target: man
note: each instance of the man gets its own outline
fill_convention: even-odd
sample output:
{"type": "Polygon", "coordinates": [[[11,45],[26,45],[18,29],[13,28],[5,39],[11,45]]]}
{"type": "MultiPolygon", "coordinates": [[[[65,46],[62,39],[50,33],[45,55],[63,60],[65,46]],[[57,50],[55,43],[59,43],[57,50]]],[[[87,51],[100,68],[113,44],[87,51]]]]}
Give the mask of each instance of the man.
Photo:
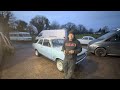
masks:
{"type": "Polygon", "coordinates": [[[63,45],[62,50],[64,51],[65,57],[64,62],[63,60],[63,65],[65,76],[64,78],[67,79],[72,79],[72,77],[74,73],[75,65],[77,57],[77,54],[81,52],[82,50],[81,44],[80,43],[75,37],[74,33],[71,31],[70,30],[68,37],[67,41],[66,39],[63,45]]]}

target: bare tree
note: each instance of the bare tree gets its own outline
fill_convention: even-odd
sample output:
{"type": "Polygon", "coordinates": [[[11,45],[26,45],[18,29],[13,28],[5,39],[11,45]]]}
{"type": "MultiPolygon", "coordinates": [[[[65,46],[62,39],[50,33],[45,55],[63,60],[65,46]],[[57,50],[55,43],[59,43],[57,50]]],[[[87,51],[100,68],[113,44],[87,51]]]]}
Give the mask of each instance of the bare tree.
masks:
{"type": "Polygon", "coordinates": [[[104,34],[108,32],[109,30],[108,26],[104,26],[102,29],[102,34],[104,34]]]}
{"type": "Polygon", "coordinates": [[[93,34],[93,30],[94,31],[91,27],[88,32],[90,33],[88,34],[93,34]]]}
{"type": "Polygon", "coordinates": [[[68,22],[68,23],[61,26],[61,28],[64,28],[68,30],[68,32],[72,30],[75,32],[77,31],[77,28],[75,24],[70,22],[68,22]]]}
{"type": "Polygon", "coordinates": [[[16,25],[16,28],[17,30],[22,32],[26,31],[27,27],[27,22],[26,22],[22,20],[17,20],[15,21],[16,25]]]}
{"type": "Polygon", "coordinates": [[[31,36],[36,35],[38,32],[37,28],[31,24],[29,24],[27,28],[27,31],[29,31],[31,36]]]}
{"type": "Polygon", "coordinates": [[[53,21],[50,26],[50,29],[60,29],[60,25],[57,21],[53,21]]]}
{"type": "Polygon", "coordinates": [[[30,24],[31,24],[37,28],[38,32],[38,34],[44,29],[49,29],[49,23],[50,23],[48,19],[44,16],[38,16],[34,17],[32,20],[31,18],[30,24]]]}
{"type": "Polygon", "coordinates": [[[88,31],[84,25],[80,24],[77,26],[78,33],[83,34],[84,33],[88,33],[88,31]]]}
{"type": "Polygon", "coordinates": [[[0,11],[0,23],[3,29],[2,31],[9,39],[9,35],[10,27],[11,23],[15,20],[15,17],[14,17],[12,12],[10,11],[0,11]]]}

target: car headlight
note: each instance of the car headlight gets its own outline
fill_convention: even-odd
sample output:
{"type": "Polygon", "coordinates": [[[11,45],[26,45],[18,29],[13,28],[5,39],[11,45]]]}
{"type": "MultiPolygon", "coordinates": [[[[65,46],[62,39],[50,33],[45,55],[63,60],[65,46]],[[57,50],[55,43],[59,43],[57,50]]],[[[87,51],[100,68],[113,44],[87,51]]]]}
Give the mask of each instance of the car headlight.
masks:
{"type": "Polygon", "coordinates": [[[98,45],[94,44],[92,44],[88,46],[92,47],[98,47],[98,45]]]}

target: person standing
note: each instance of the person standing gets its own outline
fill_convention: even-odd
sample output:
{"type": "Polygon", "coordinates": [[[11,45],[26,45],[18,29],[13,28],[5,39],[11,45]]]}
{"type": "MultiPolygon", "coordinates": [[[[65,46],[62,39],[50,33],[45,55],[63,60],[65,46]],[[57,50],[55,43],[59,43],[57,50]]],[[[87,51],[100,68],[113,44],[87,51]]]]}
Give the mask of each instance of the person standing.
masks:
{"type": "Polygon", "coordinates": [[[65,77],[63,78],[68,79],[72,79],[73,77],[74,72],[75,68],[76,58],[77,60],[77,54],[81,52],[82,50],[81,44],[80,43],[75,37],[75,35],[73,31],[70,31],[68,35],[68,39],[64,41],[64,43],[62,49],[64,51],[65,57],[63,63],[63,67],[65,75],[65,77]]]}

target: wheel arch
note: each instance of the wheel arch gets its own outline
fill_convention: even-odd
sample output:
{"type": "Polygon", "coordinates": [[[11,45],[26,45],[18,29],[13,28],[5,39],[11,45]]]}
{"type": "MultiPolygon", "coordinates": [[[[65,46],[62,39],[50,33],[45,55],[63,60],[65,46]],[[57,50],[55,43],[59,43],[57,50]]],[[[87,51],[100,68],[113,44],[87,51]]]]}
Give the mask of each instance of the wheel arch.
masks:
{"type": "Polygon", "coordinates": [[[95,54],[95,50],[99,48],[105,48],[103,49],[108,50],[104,47],[97,47],[94,51],[95,54]]]}
{"type": "Polygon", "coordinates": [[[60,58],[56,58],[55,60],[57,63],[57,60],[62,60],[60,58]]]}

